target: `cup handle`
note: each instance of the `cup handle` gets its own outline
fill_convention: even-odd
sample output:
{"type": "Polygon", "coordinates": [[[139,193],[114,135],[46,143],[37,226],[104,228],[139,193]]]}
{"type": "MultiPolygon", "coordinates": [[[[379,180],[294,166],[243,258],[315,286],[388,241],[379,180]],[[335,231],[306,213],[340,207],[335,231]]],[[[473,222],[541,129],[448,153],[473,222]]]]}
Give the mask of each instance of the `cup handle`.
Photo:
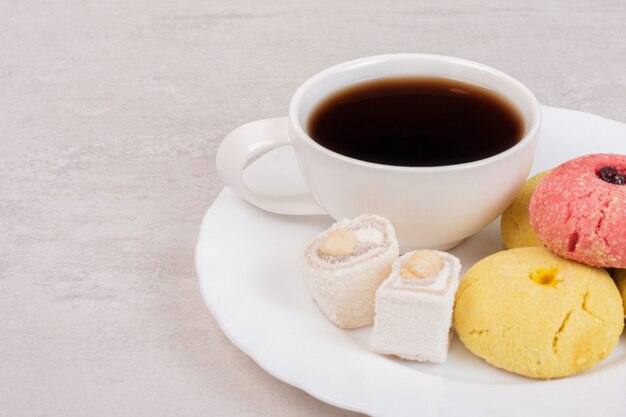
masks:
{"type": "Polygon", "coordinates": [[[217,151],[216,164],[219,175],[226,185],[243,199],[256,206],[267,211],[279,214],[296,215],[313,215],[326,214],[310,192],[286,196],[271,196],[255,192],[248,187],[243,178],[243,171],[248,161],[265,152],[283,146],[291,145],[287,134],[288,118],[284,117],[273,118],[254,121],[243,125],[230,132],[225,138],[217,151]]]}

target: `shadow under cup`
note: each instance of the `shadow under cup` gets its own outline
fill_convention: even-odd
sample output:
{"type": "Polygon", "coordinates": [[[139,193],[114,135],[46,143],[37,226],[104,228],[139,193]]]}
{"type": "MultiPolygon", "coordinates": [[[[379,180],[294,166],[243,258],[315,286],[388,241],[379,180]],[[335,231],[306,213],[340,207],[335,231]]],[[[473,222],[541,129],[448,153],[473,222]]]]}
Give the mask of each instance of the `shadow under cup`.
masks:
{"type": "Polygon", "coordinates": [[[364,213],[378,214],[389,219],[394,226],[401,246],[406,249],[427,248],[446,250],[457,245],[464,239],[480,230],[504,211],[516,195],[529,173],[535,151],[541,119],[540,107],[534,95],[517,80],[495,69],[473,62],[444,56],[411,54],[395,54],[360,59],[332,67],[310,78],[294,93],[289,110],[289,138],[296,151],[297,159],[308,187],[323,209],[335,219],[352,218],[364,213]],[[400,166],[369,162],[349,157],[326,148],[312,139],[306,130],[312,114],[324,100],[347,87],[373,80],[420,77],[454,80],[493,91],[511,105],[521,118],[521,139],[503,151],[487,158],[452,165],[430,166],[400,166]]]}

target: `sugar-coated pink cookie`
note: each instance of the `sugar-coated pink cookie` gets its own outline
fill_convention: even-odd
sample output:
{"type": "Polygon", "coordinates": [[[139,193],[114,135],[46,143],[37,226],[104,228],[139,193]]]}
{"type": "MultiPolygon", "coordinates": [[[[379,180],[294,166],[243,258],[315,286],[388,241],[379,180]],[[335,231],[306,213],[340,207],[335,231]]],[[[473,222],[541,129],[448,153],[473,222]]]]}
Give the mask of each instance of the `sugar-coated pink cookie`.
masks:
{"type": "Polygon", "coordinates": [[[580,157],[567,162],[556,168],[539,183],[532,197],[529,208],[531,224],[541,242],[550,250],[560,256],[593,266],[621,268],[626,268],[626,155],[612,154],[594,154],[580,157]]]}

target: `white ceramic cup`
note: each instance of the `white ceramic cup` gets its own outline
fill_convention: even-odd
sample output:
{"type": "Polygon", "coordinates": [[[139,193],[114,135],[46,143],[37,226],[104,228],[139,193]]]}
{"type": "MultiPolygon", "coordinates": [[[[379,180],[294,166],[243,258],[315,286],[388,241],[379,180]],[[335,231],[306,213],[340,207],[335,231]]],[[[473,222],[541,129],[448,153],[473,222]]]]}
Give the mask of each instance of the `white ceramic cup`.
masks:
{"type": "Polygon", "coordinates": [[[404,249],[417,248],[449,249],[481,229],[501,214],[511,202],[527,177],[531,167],[541,125],[541,110],[537,99],[523,84],[505,73],[481,64],[452,57],[421,54],[390,54],[363,58],[336,65],[313,76],[300,86],[291,99],[288,116],[251,122],[232,131],[224,140],[217,153],[217,171],[229,188],[255,206],[274,213],[294,215],[328,214],[335,219],[352,218],[364,213],[374,213],[388,218],[395,227],[400,244],[404,249]],[[399,76],[433,76],[457,80],[491,89],[510,101],[524,118],[524,137],[512,147],[492,157],[455,165],[430,167],[404,167],[367,162],[344,156],[321,146],[310,137],[305,128],[310,115],[320,101],[344,87],[368,80],[399,76]],[[242,176],[243,169],[251,159],[271,149],[286,145],[294,147],[298,163],[310,193],[290,196],[273,197],[257,193],[246,185],[242,176]]]}

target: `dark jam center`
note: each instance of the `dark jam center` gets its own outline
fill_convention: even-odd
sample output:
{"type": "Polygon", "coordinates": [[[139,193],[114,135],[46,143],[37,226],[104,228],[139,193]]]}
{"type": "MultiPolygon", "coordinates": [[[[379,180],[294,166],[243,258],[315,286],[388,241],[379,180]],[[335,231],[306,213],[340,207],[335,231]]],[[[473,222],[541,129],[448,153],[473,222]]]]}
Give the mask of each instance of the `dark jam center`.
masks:
{"type": "Polygon", "coordinates": [[[609,183],[618,185],[622,185],[626,184],[626,175],[618,171],[615,167],[609,166],[605,166],[599,170],[598,176],[604,181],[609,183]]]}

